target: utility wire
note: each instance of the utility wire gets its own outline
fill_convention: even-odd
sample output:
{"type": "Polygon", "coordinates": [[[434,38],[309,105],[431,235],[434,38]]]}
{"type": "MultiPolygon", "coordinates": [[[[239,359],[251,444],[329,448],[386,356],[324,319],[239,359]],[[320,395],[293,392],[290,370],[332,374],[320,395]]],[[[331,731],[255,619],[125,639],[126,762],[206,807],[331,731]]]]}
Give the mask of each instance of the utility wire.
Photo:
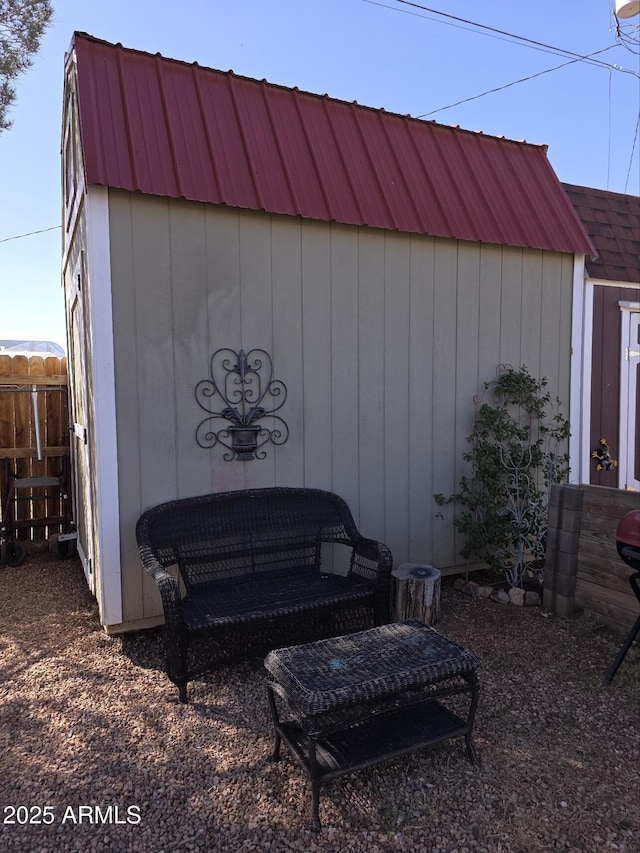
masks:
{"type": "Polygon", "coordinates": [[[608,91],[608,145],[607,168],[607,190],[609,190],[610,184],[611,153],[612,133],[612,71],[609,72],[608,91]]]}
{"type": "Polygon", "coordinates": [[[59,225],[51,227],[14,236],[0,239],[0,243],[2,243],[35,235],[48,232],[54,230],[60,229],[62,227],[59,225]]]}
{"type": "MultiPolygon", "coordinates": [[[[574,52],[547,44],[536,40],[521,36],[486,25],[456,16],[430,8],[409,0],[395,0],[395,2],[408,6],[417,8],[427,12],[461,22],[468,25],[514,39],[534,46],[581,59],[585,58],[574,52]]],[[[612,67],[616,70],[626,71],[637,76],[640,76],[637,72],[631,71],[597,61],[592,64],[598,64],[608,68],[612,67]]]]}
{"type": "MultiPolygon", "coordinates": [[[[482,30],[484,35],[502,40],[519,43],[540,51],[575,57],[571,61],[468,98],[421,115],[416,117],[423,118],[499,91],[546,74],[576,62],[582,62],[609,70],[609,146],[607,172],[607,188],[609,184],[609,177],[611,161],[611,97],[612,71],[616,70],[640,78],[640,73],[615,64],[611,64],[592,59],[596,55],[620,45],[638,56],[638,51],[640,27],[633,27],[633,36],[624,31],[616,15],[614,19],[617,39],[616,44],[602,50],[582,56],[570,51],[473,21],[425,6],[412,0],[395,0],[395,2],[449,20],[440,22],[468,30],[482,30]]],[[[634,138],[625,185],[625,193],[629,180],[640,127],[640,115],[639,115],[634,138]]],[[[374,0],[363,0],[373,5],[377,5],[387,9],[433,20],[417,13],[395,8],[374,0]]]]}
{"type": "MultiPolygon", "coordinates": [[[[574,52],[531,39],[453,15],[407,0],[394,0],[398,3],[458,22],[459,24],[448,24],[452,26],[469,25],[460,29],[474,28],[484,30],[484,35],[495,38],[500,38],[522,43],[530,48],[574,58],[579,61],[583,61],[594,66],[618,71],[640,77],[640,72],[624,68],[620,66],[588,58],[602,51],[597,51],[584,57],[574,52]]],[[[405,11],[374,0],[362,0],[372,5],[376,5],[394,11],[401,12],[405,11]]],[[[414,14],[418,17],[426,18],[426,16],[415,13],[405,12],[407,14],[414,14]]],[[[610,47],[619,46],[617,44],[610,47]]]]}
{"type": "Polygon", "coordinates": [[[639,113],[634,137],[627,175],[624,188],[624,192],[626,193],[629,180],[631,172],[632,164],[638,138],[638,134],[640,127],[640,115],[639,113]]]}
{"type": "MultiPolygon", "coordinates": [[[[450,104],[417,116],[415,118],[424,118],[460,105],[480,98],[490,94],[499,92],[516,85],[536,78],[576,63],[595,54],[590,54],[583,57],[577,57],[561,64],[500,86],[450,104]]],[[[595,53],[601,53],[611,49],[616,45],[611,46],[595,53]]]]}

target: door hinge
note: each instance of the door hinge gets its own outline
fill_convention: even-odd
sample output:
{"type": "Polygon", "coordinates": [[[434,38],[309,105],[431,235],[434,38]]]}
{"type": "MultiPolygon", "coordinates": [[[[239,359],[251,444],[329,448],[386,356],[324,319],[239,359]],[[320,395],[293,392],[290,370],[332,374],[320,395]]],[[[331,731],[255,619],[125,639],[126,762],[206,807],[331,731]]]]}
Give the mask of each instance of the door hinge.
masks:
{"type": "Polygon", "coordinates": [[[625,360],[629,361],[633,358],[640,357],[640,351],[633,350],[629,347],[625,347],[625,360]]]}
{"type": "Polygon", "coordinates": [[[88,431],[86,427],[76,423],[71,423],[73,424],[69,424],[69,430],[86,445],[87,443],[87,435],[88,431]]]}

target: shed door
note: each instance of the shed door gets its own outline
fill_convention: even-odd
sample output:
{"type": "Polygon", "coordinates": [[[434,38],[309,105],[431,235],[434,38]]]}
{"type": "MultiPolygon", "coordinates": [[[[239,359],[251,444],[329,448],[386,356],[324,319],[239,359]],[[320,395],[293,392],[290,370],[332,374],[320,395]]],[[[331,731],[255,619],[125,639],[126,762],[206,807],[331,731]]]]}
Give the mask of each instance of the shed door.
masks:
{"type": "Polygon", "coordinates": [[[640,311],[623,311],[622,316],[621,403],[620,422],[620,488],[640,490],[640,311]]]}
{"type": "Polygon", "coordinates": [[[88,447],[87,415],[88,409],[88,394],[86,350],[86,332],[84,321],[83,303],[85,288],[84,258],[80,257],[74,272],[73,284],[69,294],[67,311],[69,334],[69,350],[70,396],[72,423],[70,427],[74,506],[74,517],[77,533],[77,548],[91,592],[96,593],[91,544],[91,525],[90,466],[88,447]]]}

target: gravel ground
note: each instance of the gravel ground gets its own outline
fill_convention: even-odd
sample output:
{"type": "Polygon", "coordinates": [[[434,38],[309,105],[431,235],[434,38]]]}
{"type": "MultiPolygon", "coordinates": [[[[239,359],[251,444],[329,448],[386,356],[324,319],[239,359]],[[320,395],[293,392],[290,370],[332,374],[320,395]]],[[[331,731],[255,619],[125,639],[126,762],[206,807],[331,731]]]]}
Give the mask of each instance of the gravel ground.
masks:
{"type": "Polygon", "coordinates": [[[545,853],[552,850],[640,852],[639,772],[640,652],[633,648],[608,689],[600,683],[621,639],[586,618],[561,619],[536,608],[522,609],[470,598],[444,585],[439,630],[475,650],[481,660],[482,689],[474,736],[480,764],[469,765],[462,741],[450,741],[434,749],[336,780],[322,790],[320,834],[308,831],[309,784],[285,749],[281,763],[270,763],[271,735],[260,661],[220,671],[214,677],[190,685],[190,705],[178,705],[177,692],[162,673],[161,634],[157,631],[111,639],[103,632],[78,563],[39,554],[18,568],[0,567],[0,851],[38,853],[65,851],[331,851],[385,851],[545,853]]]}

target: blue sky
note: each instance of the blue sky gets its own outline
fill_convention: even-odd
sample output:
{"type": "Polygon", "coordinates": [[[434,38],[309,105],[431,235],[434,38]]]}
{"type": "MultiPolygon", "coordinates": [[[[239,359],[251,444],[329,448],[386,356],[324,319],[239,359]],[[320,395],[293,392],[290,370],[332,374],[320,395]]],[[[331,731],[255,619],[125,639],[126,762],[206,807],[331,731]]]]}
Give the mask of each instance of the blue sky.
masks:
{"type": "MultiPolygon", "coordinates": [[[[612,0],[540,0],[534,3],[499,0],[417,0],[424,6],[580,55],[603,51],[593,58],[616,67],[606,68],[582,61],[503,89],[507,85],[570,60],[549,50],[522,43],[392,0],[223,0],[54,0],[55,19],[29,72],[18,81],[18,101],[11,114],[13,129],[0,134],[0,338],[49,339],[65,345],[63,297],[60,282],[60,133],[64,57],[75,29],[130,47],[245,75],[394,111],[500,136],[547,145],[550,162],[561,181],[634,194],[640,193],[640,140],[635,138],[640,107],[640,57],[616,41],[612,0]],[[45,229],[55,229],[19,239],[6,239],[45,229]],[[474,97],[490,89],[502,89],[478,98],[474,97]],[[440,108],[465,100],[449,110],[440,108]]],[[[626,33],[637,38],[640,16],[624,21],[626,33]]]]}

